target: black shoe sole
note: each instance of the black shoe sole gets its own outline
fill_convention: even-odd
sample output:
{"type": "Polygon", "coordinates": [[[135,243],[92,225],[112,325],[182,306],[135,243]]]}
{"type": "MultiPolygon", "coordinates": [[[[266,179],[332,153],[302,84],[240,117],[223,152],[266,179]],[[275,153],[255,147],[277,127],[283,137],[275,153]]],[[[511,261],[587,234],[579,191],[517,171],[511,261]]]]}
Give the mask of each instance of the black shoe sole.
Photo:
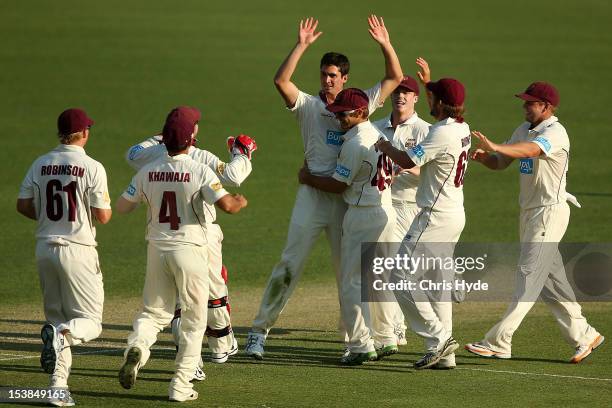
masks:
{"type": "Polygon", "coordinates": [[[133,347],[129,349],[126,358],[126,360],[121,368],[119,372],[119,381],[121,385],[124,389],[131,389],[134,385],[136,381],[137,373],[136,367],[139,363],[141,356],[141,351],[137,347],[133,347]]]}
{"type": "Polygon", "coordinates": [[[41,330],[41,338],[43,342],[43,347],[40,358],[41,368],[48,374],[52,374],[55,370],[56,363],[57,359],[57,355],[53,345],[55,339],[54,336],[55,336],[53,326],[49,324],[45,324],[41,330]]]}

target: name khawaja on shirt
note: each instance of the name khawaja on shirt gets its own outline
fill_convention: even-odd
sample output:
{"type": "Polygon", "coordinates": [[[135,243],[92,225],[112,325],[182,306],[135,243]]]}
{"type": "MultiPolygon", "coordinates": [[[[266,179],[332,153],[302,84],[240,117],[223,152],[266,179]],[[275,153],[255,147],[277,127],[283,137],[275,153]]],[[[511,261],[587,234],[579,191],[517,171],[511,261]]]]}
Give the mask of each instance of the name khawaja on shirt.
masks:
{"type": "Polygon", "coordinates": [[[68,164],[63,165],[45,165],[41,167],[41,176],[58,175],[70,175],[78,177],[83,177],[85,173],[85,168],[74,165],[68,164]]]}
{"type": "Polygon", "coordinates": [[[183,182],[185,183],[190,182],[190,173],[176,172],[148,172],[148,182],[183,182]]]}

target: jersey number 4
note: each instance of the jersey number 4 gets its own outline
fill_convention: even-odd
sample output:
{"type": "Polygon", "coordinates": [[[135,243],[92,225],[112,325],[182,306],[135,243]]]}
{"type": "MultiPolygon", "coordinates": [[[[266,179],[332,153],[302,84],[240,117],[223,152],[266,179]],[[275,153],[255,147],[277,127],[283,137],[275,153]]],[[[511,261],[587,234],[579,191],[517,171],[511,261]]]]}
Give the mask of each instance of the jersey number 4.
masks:
{"type": "Polygon", "coordinates": [[[76,220],[77,202],[76,203],[77,197],[76,191],[77,187],[77,181],[72,181],[65,186],[64,187],[59,179],[52,179],[47,183],[46,190],[46,214],[50,221],[58,221],[62,219],[64,211],[63,195],[60,193],[64,191],[67,195],[68,207],[68,220],[72,222],[76,220]]]}
{"type": "Polygon", "coordinates": [[[377,189],[382,192],[391,184],[392,180],[393,165],[392,161],[388,158],[386,154],[382,154],[378,156],[377,169],[375,174],[371,181],[371,186],[375,186],[379,188],[377,189]]]}
{"type": "Polygon", "coordinates": [[[161,204],[159,215],[159,223],[170,223],[170,230],[178,230],[181,220],[177,212],[177,208],[176,193],[173,191],[164,191],[161,204]]]}

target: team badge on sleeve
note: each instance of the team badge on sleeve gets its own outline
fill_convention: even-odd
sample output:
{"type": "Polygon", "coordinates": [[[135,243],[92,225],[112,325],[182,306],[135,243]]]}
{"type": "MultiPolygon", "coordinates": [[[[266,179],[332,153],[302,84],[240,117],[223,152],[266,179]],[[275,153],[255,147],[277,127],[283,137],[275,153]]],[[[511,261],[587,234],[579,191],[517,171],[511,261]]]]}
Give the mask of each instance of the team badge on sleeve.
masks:
{"type": "Polygon", "coordinates": [[[351,170],[339,164],[336,167],[336,168],[335,172],[341,176],[347,178],[350,176],[351,172],[351,170]]]}
{"type": "Polygon", "coordinates": [[[136,155],[139,151],[144,149],[144,147],[140,145],[135,145],[137,146],[132,147],[129,152],[129,160],[134,160],[134,159],[136,155]]]}
{"type": "Polygon", "coordinates": [[[549,141],[545,138],[541,136],[539,136],[534,139],[534,142],[536,142],[543,147],[544,150],[548,153],[551,149],[551,145],[549,141]]]}
{"type": "Polygon", "coordinates": [[[211,189],[216,192],[222,189],[223,187],[221,183],[217,182],[210,185],[211,189]]]}
{"type": "Polygon", "coordinates": [[[136,188],[131,184],[130,184],[127,189],[127,194],[131,196],[134,196],[136,192],[136,188]]]}
{"type": "Polygon", "coordinates": [[[422,146],[420,145],[416,145],[411,149],[412,151],[418,158],[422,158],[425,154],[425,152],[422,146]]]}
{"type": "Polygon", "coordinates": [[[222,162],[220,162],[217,167],[217,173],[222,176],[225,171],[226,167],[226,163],[222,162]]]}

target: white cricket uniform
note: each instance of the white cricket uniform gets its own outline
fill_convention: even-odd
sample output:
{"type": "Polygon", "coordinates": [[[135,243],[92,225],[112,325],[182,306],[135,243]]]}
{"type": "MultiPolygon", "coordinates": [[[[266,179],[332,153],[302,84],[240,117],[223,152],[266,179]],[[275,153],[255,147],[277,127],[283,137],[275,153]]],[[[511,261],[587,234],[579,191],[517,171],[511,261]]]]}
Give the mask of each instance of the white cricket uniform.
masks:
{"type": "MultiPolygon", "coordinates": [[[[280,262],[275,265],[269,277],[259,310],[253,322],[252,331],[266,335],[274,324],[287,303],[303,271],[306,260],[322,230],[326,233],[330,246],[338,287],[340,287],[340,260],[342,223],[347,207],[340,195],[321,191],[306,185],[300,185],[292,213],[285,247],[282,253],[280,262]]],[[[326,103],[320,95],[315,96],[299,91],[295,105],[289,109],[295,116],[298,123],[303,141],[305,159],[311,172],[320,176],[331,176],[334,172],[338,156],[343,142],[342,137],[344,133],[334,115],[326,109],[326,103]]],[[[365,91],[370,101],[368,108],[371,115],[380,105],[380,83],[365,91]]]]}
{"type": "MultiPolygon", "coordinates": [[[[75,145],[60,145],[52,151],[38,158],[29,169],[21,185],[18,198],[23,199],[33,199],[38,219],[36,257],[42,290],[46,321],[61,330],[70,329],[70,335],[65,337],[71,346],[97,338],[101,332],[104,295],[102,274],[96,249],[95,230],[91,208],[110,209],[106,172],[102,164],[87,156],[83,148],[75,145]]],[[[63,386],[68,377],[72,360],[70,348],[66,347],[60,354],[56,374],[58,382],[54,385],[63,386]]]]}
{"type": "Polygon", "coordinates": [[[150,355],[150,347],[156,342],[158,333],[172,321],[178,292],[182,309],[181,334],[176,361],[176,373],[169,388],[188,395],[193,387],[190,381],[200,359],[202,342],[207,320],[206,307],[209,291],[209,276],[200,272],[207,269],[208,257],[206,233],[206,218],[208,214],[204,211],[203,202],[211,205],[227,194],[218,178],[211,169],[193,161],[189,156],[182,154],[171,157],[167,155],[143,167],[134,177],[122,197],[131,202],[146,202],[148,206],[146,238],[148,242],[147,268],[143,293],[144,310],[136,316],[133,325],[134,331],[128,336],[128,348],[136,346],[142,350],[141,366],[146,363],[150,355]]]}
{"type": "MultiPolygon", "coordinates": [[[[463,180],[467,167],[469,149],[471,145],[469,125],[451,118],[447,118],[432,125],[425,139],[407,152],[408,156],[420,169],[420,179],[416,197],[417,204],[420,209],[407,234],[401,249],[417,256],[423,252],[430,256],[453,257],[454,247],[460,236],[465,224],[465,217],[463,203],[463,180]]],[[[431,294],[416,290],[409,292],[396,292],[399,303],[413,331],[425,339],[425,346],[429,352],[437,349],[452,335],[452,302],[448,291],[437,301],[431,298],[431,294]]],[[[416,277],[426,275],[438,281],[453,281],[454,271],[443,270],[419,271],[416,277]]],[[[442,359],[454,366],[454,353],[442,359]]]]}
{"type": "MultiPolygon", "coordinates": [[[[532,142],[540,147],[542,154],[537,157],[519,159],[520,187],[520,229],[521,253],[517,270],[517,282],[513,299],[501,321],[492,328],[485,336],[484,343],[493,350],[510,354],[512,337],[514,333],[539,296],[551,309],[567,342],[573,347],[590,344],[599,334],[582,315],[580,306],[575,300],[573,291],[568,282],[563,261],[558,249],[558,243],[563,238],[569,222],[570,210],[566,200],[566,175],[569,163],[570,142],[566,131],[554,115],[530,130],[530,123],[526,122],[517,128],[507,143],[532,142]]],[[[497,154],[502,165],[510,164],[511,158],[497,154]]]]}
{"type": "MultiPolygon", "coordinates": [[[[222,248],[223,234],[219,225],[215,223],[216,219],[216,209],[214,205],[209,205],[204,202],[207,226],[206,227],[208,256],[209,294],[207,327],[208,345],[212,353],[224,353],[230,350],[234,341],[234,335],[231,325],[228,296],[228,288],[226,282],[221,273],[223,264],[222,259],[222,248]]],[[[250,174],[252,170],[251,161],[244,155],[234,155],[229,163],[222,162],[219,157],[208,151],[191,146],[188,153],[193,160],[210,168],[214,171],[224,185],[239,186],[250,174]]],[[[136,170],[166,155],[167,151],[161,136],[155,136],[129,148],[126,154],[127,163],[136,170]]]]}
{"type": "Polygon", "coordinates": [[[342,320],[348,335],[348,347],[351,352],[362,353],[373,351],[375,346],[397,345],[397,339],[393,329],[393,316],[395,311],[393,302],[380,302],[362,303],[361,273],[362,243],[375,242],[392,242],[395,223],[395,213],[392,207],[391,197],[392,163],[388,157],[375,149],[374,145],[382,135],[370,122],[366,121],[355,126],[342,136],[345,141],[340,152],[333,178],[348,185],[342,196],[348,206],[342,226],[340,298],[342,320]],[[367,316],[362,309],[370,307],[373,339],[366,324],[367,316]]]}
{"type": "MultiPolygon", "coordinates": [[[[403,240],[419,210],[416,201],[416,194],[419,181],[419,176],[402,169],[394,164],[394,176],[391,188],[392,196],[392,202],[396,215],[396,221],[394,231],[393,242],[399,242],[403,240]]],[[[431,124],[421,119],[415,111],[409,118],[394,128],[392,124],[392,114],[372,123],[396,148],[405,151],[412,148],[422,141],[429,131],[431,124]]],[[[405,333],[406,329],[404,316],[398,304],[394,304],[395,311],[393,320],[396,333],[405,333]]]]}

